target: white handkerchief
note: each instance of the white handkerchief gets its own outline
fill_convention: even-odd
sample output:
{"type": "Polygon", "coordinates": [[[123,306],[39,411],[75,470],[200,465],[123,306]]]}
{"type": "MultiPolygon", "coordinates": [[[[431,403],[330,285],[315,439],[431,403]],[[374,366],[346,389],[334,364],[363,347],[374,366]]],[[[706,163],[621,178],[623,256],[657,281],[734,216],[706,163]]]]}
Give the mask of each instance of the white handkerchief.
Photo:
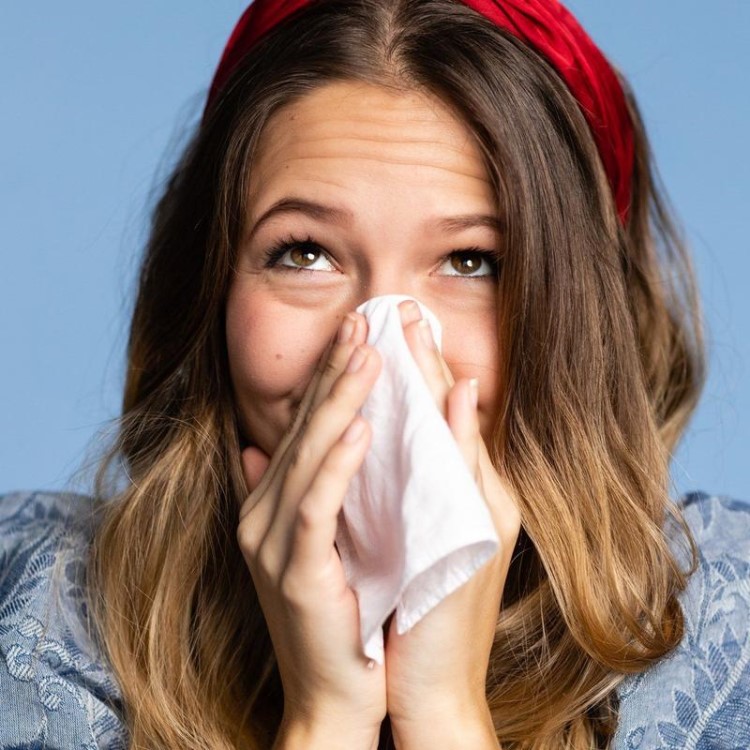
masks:
{"type": "MultiPolygon", "coordinates": [[[[437,604],[464,583],[499,550],[499,542],[488,507],[433,396],[405,340],[397,304],[412,297],[402,295],[385,295],[368,300],[356,309],[369,320],[368,344],[380,351],[383,368],[360,412],[372,427],[372,441],[361,467],[351,482],[339,514],[336,543],[348,581],[358,599],[364,655],[382,665],[384,659],[383,624],[395,608],[398,634],[408,631],[437,604]]],[[[441,352],[441,325],[433,313],[415,299],[430,327],[441,352]]]]}

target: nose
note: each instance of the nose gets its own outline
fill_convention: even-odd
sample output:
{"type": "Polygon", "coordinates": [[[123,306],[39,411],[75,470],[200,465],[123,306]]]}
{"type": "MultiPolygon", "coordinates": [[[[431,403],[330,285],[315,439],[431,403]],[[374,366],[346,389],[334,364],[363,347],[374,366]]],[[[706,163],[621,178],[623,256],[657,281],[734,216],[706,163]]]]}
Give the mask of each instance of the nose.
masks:
{"type": "Polygon", "coordinates": [[[419,299],[419,291],[417,281],[396,264],[365,272],[358,288],[354,308],[373,298],[388,295],[405,295],[419,299]]]}

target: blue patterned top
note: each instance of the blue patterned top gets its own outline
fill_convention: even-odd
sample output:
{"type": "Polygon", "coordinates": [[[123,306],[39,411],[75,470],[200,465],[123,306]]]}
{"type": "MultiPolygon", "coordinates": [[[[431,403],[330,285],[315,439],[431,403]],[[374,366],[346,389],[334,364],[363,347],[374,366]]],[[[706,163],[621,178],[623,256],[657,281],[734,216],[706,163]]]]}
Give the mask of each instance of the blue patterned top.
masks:
{"type": "MultiPolygon", "coordinates": [[[[120,691],[93,638],[87,633],[83,585],[84,560],[88,542],[85,522],[93,501],[81,495],[32,493],[0,496],[0,748],[5,750],[127,748],[120,691]]],[[[711,750],[750,749],[750,504],[694,492],[681,501],[700,550],[700,565],[680,598],[686,617],[686,633],[678,649],[643,673],[628,678],[619,686],[620,721],[613,745],[614,750],[656,749],[711,750]]]]}

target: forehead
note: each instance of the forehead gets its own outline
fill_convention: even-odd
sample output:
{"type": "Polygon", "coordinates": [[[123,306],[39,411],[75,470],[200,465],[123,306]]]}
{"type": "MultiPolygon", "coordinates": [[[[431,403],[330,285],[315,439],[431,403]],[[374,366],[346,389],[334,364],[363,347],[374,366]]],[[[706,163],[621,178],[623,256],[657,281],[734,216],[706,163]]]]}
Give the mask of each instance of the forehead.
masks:
{"type": "Polygon", "coordinates": [[[411,184],[459,188],[488,197],[490,183],[481,152],[471,131],[438,97],[415,91],[398,91],[360,82],[334,82],[322,86],[274,113],[261,134],[250,178],[250,196],[256,198],[293,179],[337,183],[356,177],[359,182],[371,179],[399,182],[407,175],[411,184]]]}

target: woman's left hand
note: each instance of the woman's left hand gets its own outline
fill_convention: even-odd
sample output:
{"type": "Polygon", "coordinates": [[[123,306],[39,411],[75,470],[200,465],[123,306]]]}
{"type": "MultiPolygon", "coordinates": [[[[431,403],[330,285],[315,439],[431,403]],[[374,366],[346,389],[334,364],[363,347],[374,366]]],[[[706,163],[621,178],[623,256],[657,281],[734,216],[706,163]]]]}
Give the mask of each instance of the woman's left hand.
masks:
{"type": "Polygon", "coordinates": [[[507,485],[493,466],[480,432],[477,408],[471,403],[469,379],[454,380],[436,345],[423,342],[418,324],[421,315],[415,305],[404,302],[399,305],[406,340],[489,508],[500,542],[499,552],[469,580],[441,602],[408,632],[397,635],[395,617],[391,618],[386,637],[385,653],[387,706],[394,734],[402,747],[453,746],[449,737],[481,736],[483,726],[488,747],[496,747],[485,691],[486,675],[505,581],[511,558],[520,530],[520,514],[507,485]]]}

